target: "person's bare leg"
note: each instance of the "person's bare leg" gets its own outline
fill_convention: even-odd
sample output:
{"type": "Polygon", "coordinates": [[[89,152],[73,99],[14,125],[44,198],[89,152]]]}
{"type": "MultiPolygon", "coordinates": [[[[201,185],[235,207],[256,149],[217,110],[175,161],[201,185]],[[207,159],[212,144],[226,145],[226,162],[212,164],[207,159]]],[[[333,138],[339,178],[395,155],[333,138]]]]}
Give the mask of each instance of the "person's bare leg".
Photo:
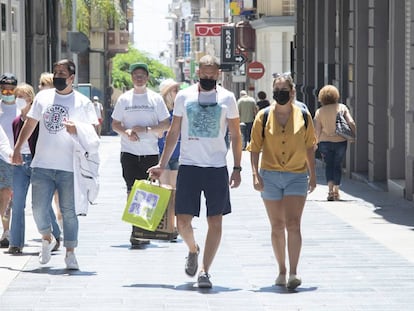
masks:
{"type": "Polygon", "coordinates": [[[302,244],[301,227],[301,219],[305,203],[306,197],[300,196],[287,196],[283,199],[283,203],[287,208],[285,209],[286,215],[287,243],[288,247],[289,265],[290,269],[289,274],[292,275],[296,275],[301,249],[302,244]]]}
{"type": "Polygon", "coordinates": [[[222,215],[217,215],[215,216],[211,216],[207,217],[208,229],[206,237],[203,257],[203,261],[201,271],[208,273],[217,251],[220,244],[222,233],[222,215]]]}
{"type": "Polygon", "coordinates": [[[279,275],[286,275],[286,261],[285,263],[286,255],[286,245],[285,222],[285,210],[282,204],[282,200],[264,200],[264,202],[270,223],[271,227],[271,240],[274,254],[276,258],[278,264],[279,270],[279,275]]]}
{"type": "Polygon", "coordinates": [[[178,214],[180,215],[176,215],[177,221],[177,225],[178,231],[180,235],[186,244],[188,248],[190,253],[195,253],[198,251],[196,241],[195,241],[193,229],[192,224],[193,215],[183,214],[178,214]]]}

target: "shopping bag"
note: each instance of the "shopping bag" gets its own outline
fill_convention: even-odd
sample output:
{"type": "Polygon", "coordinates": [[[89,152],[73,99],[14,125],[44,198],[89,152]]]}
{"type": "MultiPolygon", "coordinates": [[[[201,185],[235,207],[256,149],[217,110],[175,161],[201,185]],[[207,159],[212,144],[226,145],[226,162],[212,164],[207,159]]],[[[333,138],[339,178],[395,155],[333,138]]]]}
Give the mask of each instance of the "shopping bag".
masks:
{"type": "Polygon", "coordinates": [[[129,194],[126,206],[123,213],[122,220],[140,228],[151,231],[155,231],[157,228],[167,208],[170,198],[172,189],[167,186],[157,184],[147,180],[135,180],[134,184],[129,194]]]}

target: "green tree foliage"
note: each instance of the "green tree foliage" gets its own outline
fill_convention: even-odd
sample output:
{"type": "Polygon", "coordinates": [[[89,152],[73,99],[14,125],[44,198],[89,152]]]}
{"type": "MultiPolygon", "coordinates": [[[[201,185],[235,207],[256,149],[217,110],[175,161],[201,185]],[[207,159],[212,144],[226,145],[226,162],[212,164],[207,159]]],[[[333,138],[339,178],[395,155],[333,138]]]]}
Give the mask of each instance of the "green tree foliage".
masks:
{"type": "Polygon", "coordinates": [[[107,29],[110,23],[114,23],[118,24],[126,22],[125,16],[120,6],[118,1],[110,0],[61,0],[62,2],[63,14],[68,24],[68,28],[71,29],[72,17],[72,1],[76,1],[76,18],[77,30],[86,34],[89,34],[91,19],[92,17],[98,18],[104,28],[107,29]]]}
{"type": "Polygon", "coordinates": [[[174,75],[172,69],[164,65],[158,61],[152,58],[147,54],[138,50],[130,45],[127,53],[122,54],[118,54],[113,58],[112,79],[114,87],[120,89],[131,89],[133,86],[129,69],[130,64],[140,62],[145,63],[148,65],[150,73],[150,78],[148,82],[148,87],[156,90],[161,81],[167,78],[174,78],[174,75]]]}

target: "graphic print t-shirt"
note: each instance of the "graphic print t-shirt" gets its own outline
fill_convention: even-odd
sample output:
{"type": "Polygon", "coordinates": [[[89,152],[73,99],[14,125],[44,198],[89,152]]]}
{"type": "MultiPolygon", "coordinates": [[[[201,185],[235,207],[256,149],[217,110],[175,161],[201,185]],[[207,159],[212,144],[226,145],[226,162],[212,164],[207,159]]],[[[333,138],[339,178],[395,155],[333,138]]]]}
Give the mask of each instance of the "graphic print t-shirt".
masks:
{"type": "MultiPolygon", "coordinates": [[[[150,127],[156,126],[162,121],[168,119],[170,114],[161,96],[155,92],[147,88],[147,92],[143,94],[137,94],[130,90],[126,92],[119,97],[112,114],[113,119],[121,122],[125,128],[130,129],[135,126],[150,127]]],[[[130,141],[125,135],[121,135],[121,152],[127,152],[136,155],[159,155],[158,142],[158,135],[152,132],[139,132],[139,141],[130,141]]]]}
{"type": "Polygon", "coordinates": [[[36,152],[33,160],[31,166],[50,169],[54,169],[73,172],[73,140],[62,123],[69,120],[75,122],[82,122],[88,124],[98,124],[97,117],[92,103],[87,97],[76,91],[66,95],[61,95],[55,92],[55,89],[47,89],[38,93],[27,116],[39,121],[39,135],[36,147],[36,152]]]}
{"type": "Polygon", "coordinates": [[[204,167],[222,167],[226,165],[226,159],[227,147],[224,139],[227,129],[227,119],[231,119],[238,118],[239,115],[234,94],[219,86],[214,90],[207,92],[199,92],[198,88],[198,84],[196,84],[178,93],[175,101],[174,112],[175,116],[182,117],[181,130],[181,139],[180,164],[204,167]]]}

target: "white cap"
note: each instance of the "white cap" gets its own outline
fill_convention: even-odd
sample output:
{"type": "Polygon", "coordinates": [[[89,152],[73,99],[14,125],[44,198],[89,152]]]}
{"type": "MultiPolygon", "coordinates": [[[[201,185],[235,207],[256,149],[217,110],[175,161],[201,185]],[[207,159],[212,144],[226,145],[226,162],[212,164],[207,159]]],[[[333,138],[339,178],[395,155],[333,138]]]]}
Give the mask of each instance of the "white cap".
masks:
{"type": "Polygon", "coordinates": [[[241,96],[243,96],[247,95],[247,92],[245,90],[241,90],[240,93],[241,96]]]}
{"type": "Polygon", "coordinates": [[[99,98],[98,96],[97,96],[93,96],[93,100],[97,100],[98,102],[99,98]]]}

